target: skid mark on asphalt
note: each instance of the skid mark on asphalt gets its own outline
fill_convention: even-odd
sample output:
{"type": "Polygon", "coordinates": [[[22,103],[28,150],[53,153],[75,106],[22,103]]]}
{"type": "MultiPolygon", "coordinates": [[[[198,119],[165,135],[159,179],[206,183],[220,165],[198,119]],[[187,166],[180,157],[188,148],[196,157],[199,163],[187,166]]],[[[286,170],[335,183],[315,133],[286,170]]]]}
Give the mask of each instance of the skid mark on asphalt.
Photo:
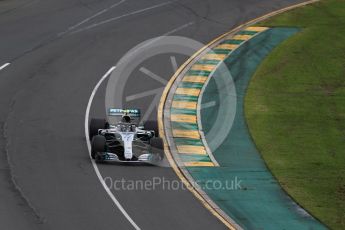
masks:
{"type": "Polygon", "coordinates": [[[116,21],[123,18],[137,14],[139,14],[153,9],[165,6],[172,3],[172,1],[167,1],[169,2],[165,2],[155,5],[145,8],[138,10],[125,14],[102,21],[80,29],[74,31],[69,34],[73,34],[88,30],[111,22],[116,21]]]}
{"type": "Polygon", "coordinates": [[[36,3],[37,3],[41,0],[34,0],[32,1],[26,2],[14,7],[9,9],[2,12],[0,12],[0,16],[3,16],[13,12],[17,10],[22,9],[26,7],[28,7],[35,4],[36,3]]]}
{"type": "Polygon", "coordinates": [[[67,33],[73,30],[87,22],[94,18],[95,18],[105,13],[111,9],[117,6],[118,6],[126,1],[127,0],[121,0],[121,1],[114,4],[109,7],[104,9],[89,17],[88,17],[72,26],[70,26],[67,30],[63,32],[58,34],[58,36],[62,36],[67,33]]]}

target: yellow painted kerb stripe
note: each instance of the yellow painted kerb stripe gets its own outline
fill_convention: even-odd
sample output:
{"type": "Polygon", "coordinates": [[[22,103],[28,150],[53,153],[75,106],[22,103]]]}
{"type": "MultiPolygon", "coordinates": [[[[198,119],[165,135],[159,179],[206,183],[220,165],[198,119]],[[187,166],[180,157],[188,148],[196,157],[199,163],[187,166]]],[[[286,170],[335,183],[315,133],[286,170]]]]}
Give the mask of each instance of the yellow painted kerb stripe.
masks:
{"type": "Polygon", "coordinates": [[[181,101],[173,101],[172,104],[172,108],[183,109],[196,109],[197,107],[197,102],[181,101]]]}
{"type": "Polygon", "coordinates": [[[196,64],[192,66],[191,69],[191,70],[204,71],[210,71],[210,72],[214,70],[216,66],[217,65],[206,65],[200,64],[196,64]]]}
{"type": "Polygon", "coordinates": [[[192,154],[203,155],[207,155],[207,153],[204,146],[185,145],[177,145],[177,149],[179,153],[186,154],[192,154]]]}
{"type": "Polygon", "coordinates": [[[200,59],[207,60],[217,60],[221,61],[225,59],[228,56],[224,54],[216,54],[210,53],[205,55],[200,59]]]}
{"type": "Polygon", "coordinates": [[[184,130],[172,129],[172,132],[174,137],[189,138],[196,139],[200,139],[200,136],[199,131],[195,130],[184,130]]]}
{"type": "Polygon", "coordinates": [[[193,123],[197,123],[197,117],[194,115],[178,114],[171,114],[170,120],[174,122],[180,122],[193,123]]]}
{"type": "Polygon", "coordinates": [[[214,167],[215,165],[211,162],[184,162],[184,165],[188,167],[197,167],[195,166],[204,167],[214,167]]]}
{"type": "Polygon", "coordinates": [[[266,30],[269,28],[267,27],[248,27],[243,30],[250,31],[261,32],[266,30]]]}
{"type": "Polygon", "coordinates": [[[190,75],[191,76],[186,76],[181,80],[184,82],[188,82],[201,83],[205,83],[207,81],[208,77],[204,76],[200,76],[190,75]]]}
{"type": "Polygon", "coordinates": [[[188,88],[177,88],[175,94],[185,95],[198,96],[199,96],[200,92],[200,89],[188,88]]]}
{"type": "Polygon", "coordinates": [[[235,44],[223,44],[216,46],[215,49],[221,49],[232,50],[236,49],[239,45],[235,44]]]}
{"type": "Polygon", "coordinates": [[[254,36],[251,35],[236,35],[230,38],[236,40],[242,40],[244,41],[248,40],[254,36]]]}

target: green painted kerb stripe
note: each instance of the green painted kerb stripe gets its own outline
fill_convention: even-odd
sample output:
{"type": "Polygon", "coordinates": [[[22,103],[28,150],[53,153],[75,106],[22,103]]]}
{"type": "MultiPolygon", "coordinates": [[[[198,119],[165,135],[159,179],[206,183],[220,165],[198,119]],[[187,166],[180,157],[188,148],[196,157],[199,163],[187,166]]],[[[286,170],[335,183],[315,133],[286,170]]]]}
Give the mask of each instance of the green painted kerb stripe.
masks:
{"type": "Polygon", "coordinates": [[[206,76],[210,76],[208,75],[212,72],[208,71],[204,71],[192,70],[188,70],[187,73],[187,75],[191,75],[206,76]]]}
{"type": "Polygon", "coordinates": [[[202,83],[185,82],[184,82],[182,82],[179,84],[179,88],[195,88],[200,89],[202,88],[204,84],[202,83]]]}
{"type": "Polygon", "coordinates": [[[185,162],[211,162],[211,161],[209,157],[210,156],[191,154],[181,154],[180,156],[182,161],[185,162]]]}
{"type": "Polygon", "coordinates": [[[217,54],[223,54],[227,55],[233,50],[227,49],[214,49],[213,52],[217,54]]]}
{"type": "Polygon", "coordinates": [[[173,98],[174,101],[191,101],[196,102],[198,101],[198,97],[196,96],[185,95],[175,94],[173,98]]]}
{"type": "Polygon", "coordinates": [[[245,31],[241,31],[236,34],[238,35],[254,35],[258,33],[259,32],[255,31],[243,30],[245,31]]]}
{"type": "Polygon", "coordinates": [[[221,43],[222,44],[240,44],[245,41],[241,40],[238,40],[230,39],[228,40],[226,40],[221,43]]]}
{"type": "Polygon", "coordinates": [[[170,112],[173,114],[182,114],[193,115],[197,115],[197,111],[196,110],[186,109],[181,109],[171,108],[170,112]]]}
{"type": "Polygon", "coordinates": [[[201,140],[199,139],[182,138],[181,138],[174,138],[174,141],[176,145],[188,145],[203,146],[203,144],[201,140]]]}
{"type": "Polygon", "coordinates": [[[200,64],[211,65],[216,65],[221,61],[217,60],[202,59],[198,61],[197,60],[196,64],[200,64]]]}
{"type": "Polygon", "coordinates": [[[191,123],[175,122],[171,122],[173,129],[189,130],[198,130],[198,125],[196,124],[191,123]]]}

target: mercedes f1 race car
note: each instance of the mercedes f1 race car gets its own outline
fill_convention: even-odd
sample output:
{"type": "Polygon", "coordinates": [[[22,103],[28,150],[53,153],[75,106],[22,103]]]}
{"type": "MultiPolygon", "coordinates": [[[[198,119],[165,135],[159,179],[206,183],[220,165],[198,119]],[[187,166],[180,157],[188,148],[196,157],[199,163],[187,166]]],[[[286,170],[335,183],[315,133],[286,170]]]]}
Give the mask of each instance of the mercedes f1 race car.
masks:
{"type": "Polygon", "coordinates": [[[145,163],[154,164],[163,158],[163,144],[162,139],[158,137],[157,125],[152,122],[147,122],[143,125],[139,125],[140,117],[140,110],[136,109],[108,109],[108,120],[104,119],[91,119],[89,127],[89,132],[91,143],[91,157],[98,163],[112,162],[133,163],[145,163]]]}

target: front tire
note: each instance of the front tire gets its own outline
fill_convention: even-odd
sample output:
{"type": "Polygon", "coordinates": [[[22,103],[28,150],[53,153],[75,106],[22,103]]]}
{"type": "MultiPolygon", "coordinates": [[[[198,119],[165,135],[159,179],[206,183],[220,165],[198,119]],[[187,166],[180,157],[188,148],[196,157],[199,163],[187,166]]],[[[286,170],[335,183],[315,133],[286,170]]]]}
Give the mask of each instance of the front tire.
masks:
{"type": "Polygon", "coordinates": [[[93,136],[98,135],[98,130],[101,129],[107,129],[109,126],[108,122],[104,119],[92,118],[90,122],[89,129],[89,137],[91,141],[93,137],[93,136]]]}
{"type": "Polygon", "coordinates": [[[91,155],[92,159],[95,159],[97,153],[100,152],[106,152],[107,147],[106,145],[106,141],[105,137],[100,135],[95,135],[97,136],[93,136],[91,144],[91,155]]]}
{"type": "Polygon", "coordinates": [[[163,151],[164,150],[164,146],[162,138],[154,137],[150,139],[150,144],[152,149],[153,148],[155,150],[159,150],[163,151]]]}
{"type": "Polygon", "coordinates": [[[159,136],[158,123],[159,122],[155,121],[149,120],[148,122],[147,120],[144,124],[144,129],[147,130],[153,130],[155,133],[155,137],[158,137],[159,136]]]}

